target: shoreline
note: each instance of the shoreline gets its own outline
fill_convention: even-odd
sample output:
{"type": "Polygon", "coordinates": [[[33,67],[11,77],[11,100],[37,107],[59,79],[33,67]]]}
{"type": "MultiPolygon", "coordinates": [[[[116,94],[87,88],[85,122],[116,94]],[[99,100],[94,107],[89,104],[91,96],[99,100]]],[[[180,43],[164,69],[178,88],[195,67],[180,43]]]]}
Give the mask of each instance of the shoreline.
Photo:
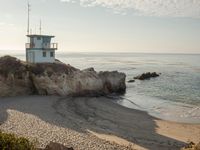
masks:
{"type": "Polygon", "coordinates": [[[143,111],[148,112],[149,115],[162,120],[173,122],[189,124],[200,124],[200,106],[198,105],[184,103],[173,101],[171,101],[160,99],[153,97],[144,96],[134,95],[135,96],[130,98],[132,99],[124,98],[126,97],[119,98],[123,100],[118,100],[115,102],[125,107],[132,109],[140,110],[143,111]]]}
{"type": "Polygon", "coordinates": [[[55,141],[65,145],[74,147],[76,149],[116,149],[114,148],[123,149],[148,149],[153,150],[166,149],[179,149],[185,145],[188,141],[199,142],[200,138],[200,124],[194,124],[180,123],[162,120],[151,116],[146,112],[138,110],[130,109],[115,103],[111,100],[105,97],[75,97],[77,98],[68,97],[64,98],[52,96],[24,96],[20,97],[0,98],[1,105],[0,106],[0,130],[17,134],[18,135],[27,137],[31,139],[37,139],[39,142],[39,146],[43,147],[51,141],[55,141]]]}

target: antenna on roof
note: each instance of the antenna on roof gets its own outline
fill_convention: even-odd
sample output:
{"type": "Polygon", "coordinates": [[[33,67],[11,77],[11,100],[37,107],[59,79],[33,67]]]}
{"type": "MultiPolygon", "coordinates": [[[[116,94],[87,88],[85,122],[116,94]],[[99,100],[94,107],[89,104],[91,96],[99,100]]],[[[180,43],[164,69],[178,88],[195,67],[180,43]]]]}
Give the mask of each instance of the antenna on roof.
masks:
{"type": "Polygon", "coordinates": [[[40,26],[39,31],[40,29],[40,34],[41,36],[42,28],[42,23],[40,18],[40,26]]]}
{"type": "Polygon", "coordinates": [[[28,0],[28,17],[27,30],[27,35],[29,35],[30,22],[30,5],[28,0]]]}

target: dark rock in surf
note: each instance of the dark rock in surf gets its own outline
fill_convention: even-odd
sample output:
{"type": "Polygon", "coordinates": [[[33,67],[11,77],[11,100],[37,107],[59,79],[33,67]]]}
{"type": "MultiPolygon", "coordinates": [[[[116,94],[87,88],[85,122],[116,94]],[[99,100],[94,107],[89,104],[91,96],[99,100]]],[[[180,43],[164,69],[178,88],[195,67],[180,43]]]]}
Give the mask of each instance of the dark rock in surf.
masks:
{"type": "Polygon", "coordinates": [[[136,81],[132,79],[128,81],[128,83],[132,83],[136,81]]]}
{"type": "Polygon", "coordinates": [[[134,77],[134,79],[142,80],[146,80],[152,78],[158,77],[161,75],[155,72],[150,73],[152,72],[146,72],[148,73],[144,73],[141,75],[134,77]]]}

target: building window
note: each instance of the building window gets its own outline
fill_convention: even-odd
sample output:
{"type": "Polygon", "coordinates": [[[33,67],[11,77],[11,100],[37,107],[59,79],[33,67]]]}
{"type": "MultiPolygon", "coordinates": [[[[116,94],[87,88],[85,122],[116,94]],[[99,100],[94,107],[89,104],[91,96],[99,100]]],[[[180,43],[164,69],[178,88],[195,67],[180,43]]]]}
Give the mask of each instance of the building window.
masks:
{"type": "Polygon", "coordinates": [[[46,57],[46,52],[43,52],[43,57],[46,57]]]}
{"type": "Polygon", "coordinates": [[[50,57],[54,57],[54,52],[50,52],[50,57]]]}
{"type": "Polygon", "coordinates": [[[37,37],[37,40],[41,40],[41,37],[37,37]]]}

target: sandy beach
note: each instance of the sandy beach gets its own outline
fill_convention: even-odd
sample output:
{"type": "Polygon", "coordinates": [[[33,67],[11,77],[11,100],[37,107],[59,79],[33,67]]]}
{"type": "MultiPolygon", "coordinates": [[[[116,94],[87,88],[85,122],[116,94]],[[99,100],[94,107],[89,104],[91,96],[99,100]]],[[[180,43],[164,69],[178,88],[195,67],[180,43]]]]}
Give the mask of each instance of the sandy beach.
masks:
{"type": "Polygon", "coordinates": [[[152,117],[148,113],[123,107],[113,102],[113,99],[102,97],[78,97],[74,98],[70,97],[63,98],[59,97],[51,96],[46,97],[42,96],[25,96],[27,97],[22,97],[0,98],[0,130],[26,137],[32,140],[37,140],[38,147],[43,147],[51,141],[59,142],[67,146],[73,146],[76,150],[87,149],[101,150],[109,149],[107,150],[118,149],[133,149],[142,150],[146,149],[153,150],[174,150],[179,149],[189,141],[198,142],[200,141],[200,124],[188,124],[165,121],[152,117]]]}

